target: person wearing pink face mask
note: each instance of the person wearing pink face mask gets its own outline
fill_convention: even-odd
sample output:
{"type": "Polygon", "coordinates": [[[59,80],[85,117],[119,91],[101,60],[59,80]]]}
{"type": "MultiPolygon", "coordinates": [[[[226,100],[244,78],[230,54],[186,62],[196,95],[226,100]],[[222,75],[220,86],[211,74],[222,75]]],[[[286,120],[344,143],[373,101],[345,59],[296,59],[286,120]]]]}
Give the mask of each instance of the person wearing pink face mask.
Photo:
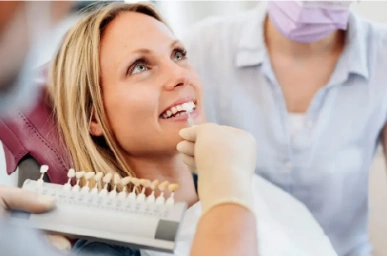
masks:
{"type": "Polygon", "coordinates": [[[213,17],[200,22],[189,31],[184,41],[190,56],[190,64],[196,69],[203,82],[205,110],[208,121],[245,130],[253,134],[258,144],[256,173],[280,187],[305,204],[322,227],[339,255],[370,255],[372,251],[368,235],[368,183],[369,171],[378,145],[387,146],[386,134],[387,110],[387,28],[364,19],[351,11],[352,1],[291,1],[261,2],[256,9],[229,17],[213,17]]]}

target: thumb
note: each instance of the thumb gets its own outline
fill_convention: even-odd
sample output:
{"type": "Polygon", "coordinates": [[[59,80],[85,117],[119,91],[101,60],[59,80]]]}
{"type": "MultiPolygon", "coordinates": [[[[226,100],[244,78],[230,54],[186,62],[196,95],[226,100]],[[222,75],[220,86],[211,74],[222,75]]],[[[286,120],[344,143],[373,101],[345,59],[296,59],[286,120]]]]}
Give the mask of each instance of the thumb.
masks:
{"type": "Polygon", "coordinates": [[[198,125],[194,125],[194,126],[186,128],[181,129],[179,133],[179,134],[183,139],[188,141],[195,142],[197,137],[198,131],[198,125]]]}
{"type": "Polygon", "coordinates": [[[41,196],[35,193],[18,188],[12,187],[0,186],[0,209],[7,210],[12,209],[16,210],[20,210],[33,213],[40,213],[45,212],[51,209],[55,206],[55,199],[47,196],[41,196]]]}

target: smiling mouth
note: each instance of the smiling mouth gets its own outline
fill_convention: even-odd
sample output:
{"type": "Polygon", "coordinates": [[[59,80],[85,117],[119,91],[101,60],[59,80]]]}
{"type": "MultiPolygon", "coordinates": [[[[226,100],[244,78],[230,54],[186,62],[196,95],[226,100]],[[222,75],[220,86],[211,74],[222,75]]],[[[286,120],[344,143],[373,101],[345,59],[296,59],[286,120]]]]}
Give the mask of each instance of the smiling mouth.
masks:
{"type": "Polygon", "coordinates": [[[193,100],[188,102],[177,105],[174,106],[163,112],[160,116],[160,118],[164,119],[168,119],[186,114],[187,112],[191,112],[196,109],[196,106],[193,100]]]}

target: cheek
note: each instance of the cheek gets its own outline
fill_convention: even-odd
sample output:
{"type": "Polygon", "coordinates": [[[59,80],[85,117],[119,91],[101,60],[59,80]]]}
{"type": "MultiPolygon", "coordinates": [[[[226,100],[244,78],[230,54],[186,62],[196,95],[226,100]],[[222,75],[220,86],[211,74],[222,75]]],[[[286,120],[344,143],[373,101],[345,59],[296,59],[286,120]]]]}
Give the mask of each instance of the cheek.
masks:
{"type": "Polygon", "coordinates": [[[200,79],[196,73],[193,74],[195,74],[193,82],[195,93],[197,101],[197,105],[196,108],[200,111],[199,116],[196,120],[197,123],[202,123],[206,122],[206,119],[204,110],[204,106],[203,101],[204,101],[203,96],[203,91],[202,84],[200,79]]]}
{"type": "Polygon", "coordinates": [[[144,147],[144,142],[151,137],[157,136],[157,130],[155,122],[157,121],[155,117],[158,101],[146,91],[142,90],[142,91],[123,92],[115,94],[115,98],[105,98],[105,108],[111,129],[117,142],[124,150],[129,151],[144,147]]]}

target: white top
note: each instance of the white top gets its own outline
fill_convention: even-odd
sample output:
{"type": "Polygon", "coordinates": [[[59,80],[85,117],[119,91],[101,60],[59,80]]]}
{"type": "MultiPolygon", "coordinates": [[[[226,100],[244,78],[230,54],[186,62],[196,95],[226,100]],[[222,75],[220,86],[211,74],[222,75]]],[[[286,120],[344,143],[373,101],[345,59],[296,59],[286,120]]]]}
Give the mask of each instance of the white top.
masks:
{"type": "Polygon", "coordinates": [[[288,113],[289,125],[289,129],[292,136],[296,135],[298,133],[305,127],[306,115],[301,113],[288,113]]]}
{"type": "MultiPolygon", "coordinates": [[[[257,217],[257,237],[259,254],[263,256],[335,256],[336,254],[328,238],[307,208],[303,204],[286,192],[259,176],[255,174],[252,179],[252,185],[253,189],[255,210],[257,217]]],[[[175,255],[180,256],[188,256],[190,252],[191,247],[198,221],[201,216],[201,208],[200,201],[187,210],[179,233],[176,240],[175,255]]],[[[142,250],[142,255],[160,256],[170,254],[159,252],[142,250]]]]}

